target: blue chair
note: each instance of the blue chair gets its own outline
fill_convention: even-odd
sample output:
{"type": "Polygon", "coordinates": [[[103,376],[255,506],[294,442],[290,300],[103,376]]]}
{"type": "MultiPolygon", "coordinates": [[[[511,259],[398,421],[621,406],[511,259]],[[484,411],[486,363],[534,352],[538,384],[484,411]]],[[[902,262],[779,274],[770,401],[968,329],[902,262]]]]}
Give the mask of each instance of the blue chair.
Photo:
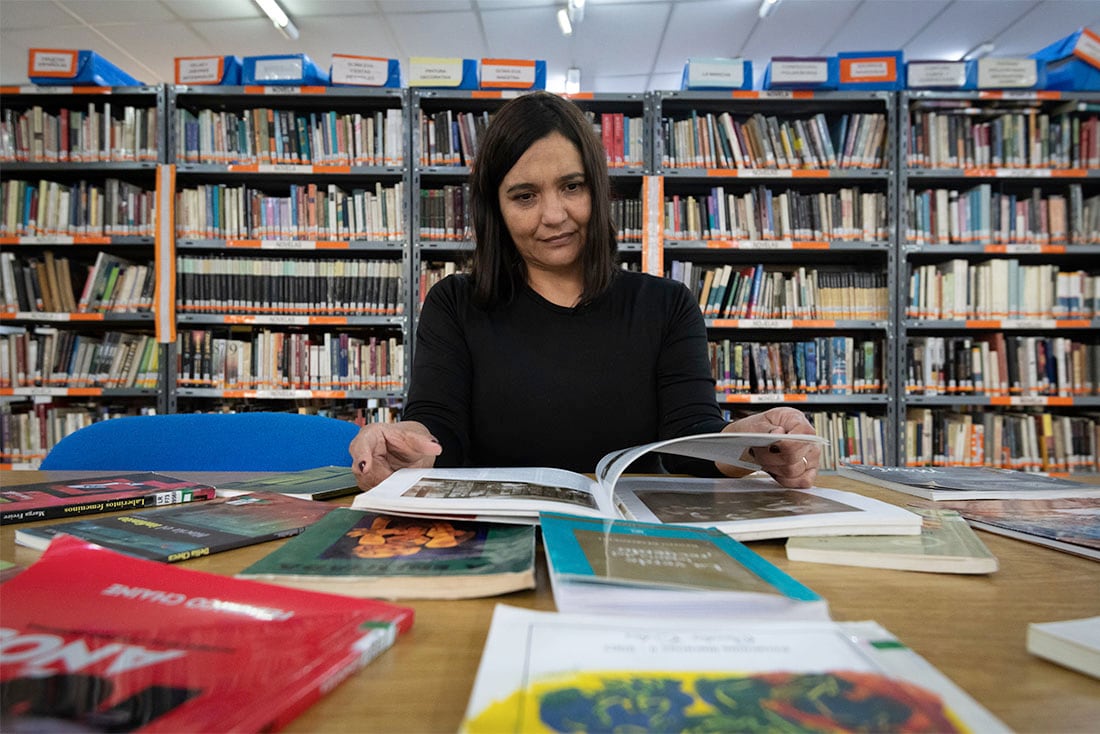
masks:
{"type": "Polygon", "coordinates": [[[42,461],[40,469],[47,470],[185,471],[295,471],[329,465],[350,466],[349,444],[359,430],[353,422],[323,416],[268,412],[229,413],[173,414],[124,417],[97,422],[72,433],[58,442],[42,461]]]}

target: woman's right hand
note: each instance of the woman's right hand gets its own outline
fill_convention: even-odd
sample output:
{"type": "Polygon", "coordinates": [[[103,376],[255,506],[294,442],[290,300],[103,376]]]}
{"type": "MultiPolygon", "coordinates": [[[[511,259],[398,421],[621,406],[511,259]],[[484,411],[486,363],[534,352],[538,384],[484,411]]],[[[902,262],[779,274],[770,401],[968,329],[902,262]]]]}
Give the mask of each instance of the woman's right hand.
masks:
{"type": "Polygon", "coordinates": [[[349,445],[353,471],[360,489],[366,491],[373,487],[400,468],[429,468],[433,466],[436,458],[443,450],[438,441],[423,424],[413,421],[404,421],[395,423],[373,423],[363,426],[349,445]]]}

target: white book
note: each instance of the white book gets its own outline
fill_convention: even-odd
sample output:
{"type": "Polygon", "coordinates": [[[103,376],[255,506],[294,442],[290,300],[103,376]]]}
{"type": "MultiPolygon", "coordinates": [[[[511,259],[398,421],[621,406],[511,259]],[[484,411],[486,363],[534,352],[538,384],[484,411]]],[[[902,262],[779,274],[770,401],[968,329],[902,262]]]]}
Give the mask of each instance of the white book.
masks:
{"type": "Polygon", "coordinates": [[[658,523],[714,527],[740,541],[801,535],[873,534],[918,534],[921,524],[919,516],[900,507],[849,492],[825,488],[785,489],[768,477],[724,478],[691,478],[666,476],[622,477],[624,470],[644,453],[657,452],[723,462],[749,468],[759,468],[739,458],[750,448],[785,440],[825,443],[818,436],[720,433],[669,439],[606,454],[595,468],[596,480],[575,472],[546,467],[402,469],[355,498],[353,507],[397,514],[444,516],[472,516],[491,521],[535,524],[539,511],[566,512],[586,517],[619,518],[658,523]]]}
{"type": "Polygon", "coordinates": [[[1036,623],[1031,623],[1028,627],[1026,641],[1027,651],[1035,655],[1096,678],[1100,680],[1100,616],[1086,618],[1036,623]]]}
{"type": "Polygon", "coordinates": [[[901,730],[908,721],[923,721],[931,731],[1008,732],[1007,727],[942,673],[875,622],[858,622],[745,620],[736,622],[680,621],[639,616],[554,613],[496,606],[460,732],[533,731],[802,731],[811,717],[824,731],[901,730]]]}
{"type": "Polygon", "coordinates": [[[937,467],[933,466],[913,467],[887,467],[842,463],[837,468],[838,475],[895,491],[932,500],[1021,499],[1044,499],[1086,497],[1100,498],[1100,485],[1074,481],[1042,474],[987,467],[937,467]]]}

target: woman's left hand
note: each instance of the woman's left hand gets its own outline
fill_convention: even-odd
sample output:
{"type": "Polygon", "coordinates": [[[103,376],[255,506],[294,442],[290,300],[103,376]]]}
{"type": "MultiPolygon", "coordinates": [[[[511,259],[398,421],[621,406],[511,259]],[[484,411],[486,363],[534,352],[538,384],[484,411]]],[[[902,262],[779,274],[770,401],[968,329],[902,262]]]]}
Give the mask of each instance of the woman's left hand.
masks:
{"type": "MultiPolygon", "coordinates": [[[[768,446],[750,449],[745,459],[759,464],[761,468],[783,486],[794,488],[808,488],[813,486],[816,479],[821,453],[821,446],[816,443],[785,441],[780,440],[768,446]]],[[[815,434],[815,430],[800,410],[788,407],[778,407],[734,421],[727,425],[723,432],[765,433],[772,434],[815,434]]],[[[742,476],[745,472],[731,465],[717,463],[719,470],[730,476],[742,476]]]]}

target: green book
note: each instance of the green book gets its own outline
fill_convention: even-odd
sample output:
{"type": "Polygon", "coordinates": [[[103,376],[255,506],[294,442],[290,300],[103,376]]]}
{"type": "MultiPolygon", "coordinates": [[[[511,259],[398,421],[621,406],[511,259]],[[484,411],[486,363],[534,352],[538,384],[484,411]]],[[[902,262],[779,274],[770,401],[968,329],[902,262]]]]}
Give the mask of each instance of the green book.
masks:
{"type": "Polygon", "coordinates": [[[363,597],[456,599],[498,595],[535,586],[535,530],[533,526],[393,516],[346,508],[336,508],[323,519],[243,571],[237,576],[305,589],[363,597]]]}
{"type": "Polygon", "coordinates": [[[274,492],[303,499],[324,500],[358,493],[359,489],[350,467],[332,466],[326,466],[306,470],[284,473],[258,478],[217,484],[217,496],[227,497],[252,492],[274,492]]]}
{"type": "Polygon", "coordinates": [[[234,497],[212,499],[193,505],[181,505],[131,514],[98,517],[71,522],[35,526],[17,530],[15,539],[18,544],[42,550],[58,535],[68,534],[126,554],[157,561],[176,562],[298,534],[305,528],[332,510],[331,506],[297,498],[265,493],[254,493],[234,497]]]}
{"type": "Polygon", "coordinates": [[[980,574],[992,573],[998,569],[998,561],[958,512],[953,510],[909,508],[922,517],[921,534],[914,536],[843,536],[790,538],[786,545],[787,558],[792,560],[876,568],[947,573],[980,574]]]}
{"type": "Polygon", "coordinates": [[[829,619],[828,606],[822,597],[740,542],[715,529],[624,520],[603,519],[544,512],[539,514],[542,537],[557,611],[596,614],[658,614],[669,618],[704,617],[720,618],[829,619]]]}

